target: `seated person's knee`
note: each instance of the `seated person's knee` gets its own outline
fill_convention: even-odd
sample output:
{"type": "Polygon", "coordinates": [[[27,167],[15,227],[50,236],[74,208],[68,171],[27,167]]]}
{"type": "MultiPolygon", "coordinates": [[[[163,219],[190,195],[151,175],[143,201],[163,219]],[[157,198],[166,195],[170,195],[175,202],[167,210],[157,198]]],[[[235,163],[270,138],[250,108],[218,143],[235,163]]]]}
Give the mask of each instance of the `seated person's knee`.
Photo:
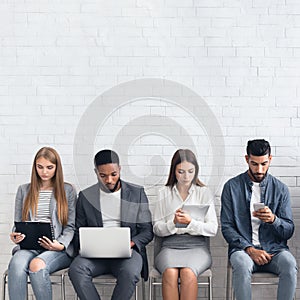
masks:
{"type": "Polygon", "coordinates": [[[32,272],[38,272],[40,270],[45,268],[46,266],[45,262],[41,259],[39,258],[36,258],[32,259],[29,265],[29,270],[32,272]]]}

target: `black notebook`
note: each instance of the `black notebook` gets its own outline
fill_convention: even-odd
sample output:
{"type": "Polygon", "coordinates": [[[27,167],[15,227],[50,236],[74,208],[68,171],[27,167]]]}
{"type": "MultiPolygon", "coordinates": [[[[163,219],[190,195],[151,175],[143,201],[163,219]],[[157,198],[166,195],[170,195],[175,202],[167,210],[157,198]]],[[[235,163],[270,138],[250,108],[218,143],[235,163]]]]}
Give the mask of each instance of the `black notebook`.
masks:
{"type": "Polygon", "coordinates": [[[53,224],[49,222],[29,221],[23,221],[21,222],[15,222],[15,227],[16,227],[15,231],[20,233],[25,234],[25,238],[19,243],[21,249],[36,250],[44,250],[46,249],[39,245],[38,240],[40,238],[44,236],[48,237],[52,242],[54,239],[54,233],[52,225],[53,224]]]}

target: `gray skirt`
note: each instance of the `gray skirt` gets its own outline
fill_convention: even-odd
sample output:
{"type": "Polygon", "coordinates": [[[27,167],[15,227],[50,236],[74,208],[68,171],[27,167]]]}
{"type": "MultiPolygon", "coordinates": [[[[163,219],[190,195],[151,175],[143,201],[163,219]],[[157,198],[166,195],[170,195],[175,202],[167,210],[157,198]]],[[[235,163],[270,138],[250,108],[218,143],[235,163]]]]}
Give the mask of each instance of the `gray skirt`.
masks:
{"type": "Polygon", "coordinates": [[[182,235],[174,235],[164,238],[162,242],[162,247],[160,251],[156,256],[154,262],[156,268],[161,274],[168,268],[190,268],[194,273],[197,276],[204,272],[207,269],[211,267],[212,261],[211,255],[203,236],[193,236],[186,234],[182,235]]]}

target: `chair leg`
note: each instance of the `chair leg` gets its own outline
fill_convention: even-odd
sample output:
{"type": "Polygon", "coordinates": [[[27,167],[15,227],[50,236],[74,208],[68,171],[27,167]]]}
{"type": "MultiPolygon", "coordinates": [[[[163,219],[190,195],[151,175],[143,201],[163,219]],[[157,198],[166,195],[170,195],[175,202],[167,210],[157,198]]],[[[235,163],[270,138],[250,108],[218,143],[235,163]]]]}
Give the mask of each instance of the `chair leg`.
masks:
{"type": "Polygon", "coordinates": [[[212,277],[208,277],[208,281],[209,285],[208,291],[209,295],[208,296],[209,300],[210,300],[214,299],[212,297],[212,277]]]}
{"type": "Polygon", "coordinates": [[[65,275],[63,272],[61,275],[61,299],[64,300],[65,300],[65,275]]]}
{"type": "Polygon", "coordinates": [[[138,300],[138,287],[136,284],[135,291],[135,300],[138,300]]]}
{"type": "MultiPolygon", "coordinates": [[[[231,266],[228,265],[227,268],[227,277],[226,294],[226,300],[231,300],[235,299],[233,297],[232,280],[232,273],[231,266]]],[[[228,263],[229,265],[229,262],[228,263]]]]}
{"type": "Polygon", "coordinates": [[[2,300],[5,300],[6,292],[7,275],[7,274],[6,272],[5,272],[2,279],[2,300]]]}
{"type": "Polygon", "coordinates": [[[153,293],[152,279],[153,278],[149,277],[149,300],[152,300],[152,291],[153,293]]]}
{"type": "Polygon", "coordinates": [[[144,279],[140,279],[142,280],[142,299],[145,300],[146,299],[145,296],[146,298],[145,293],[145,283],[144,279]]]}

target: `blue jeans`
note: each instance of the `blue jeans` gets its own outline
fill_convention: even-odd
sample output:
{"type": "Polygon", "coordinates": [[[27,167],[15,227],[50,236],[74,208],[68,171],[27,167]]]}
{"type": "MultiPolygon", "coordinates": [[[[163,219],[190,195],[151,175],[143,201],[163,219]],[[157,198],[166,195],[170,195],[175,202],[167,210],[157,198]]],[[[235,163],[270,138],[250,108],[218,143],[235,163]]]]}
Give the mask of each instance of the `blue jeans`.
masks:
{"type": "Polygon", "coordinates": [[[27,276],[30,276],[31,285],[35,296],[37,300],[52,300],[52,290],[50,274],[58,270],[66,268],[70,265],[72,259],[67,255],[65,251],[58,252],[56,251],[42,251],[44,252],[33,250],[18,250],[13,256],[10,261],[8,269],[8,287],[10,299],[17,300],[22,300],[26,299],[27,283],[27,276]],[[46,267],[36,272],[29,271],[29,265],[32,259],[39,258],[45,261],[46,267]]]}
{"type": "Polygon", "coordinates": [[[232,281],[236,299],[239,300],[251,300],[252,295],[251,290],[251,278],[253,272],[268,272],[276,274],[279,276],[279,281],[277,293],[277,300],[292,300],[294,296],[297,282],[297,267],[295,257],[288,251],[283,249],[283,251],[276,253],[268,264],[260,266],[255,263],[245,251],[235,251],[230,257],[233,273],[232,281]]]}

